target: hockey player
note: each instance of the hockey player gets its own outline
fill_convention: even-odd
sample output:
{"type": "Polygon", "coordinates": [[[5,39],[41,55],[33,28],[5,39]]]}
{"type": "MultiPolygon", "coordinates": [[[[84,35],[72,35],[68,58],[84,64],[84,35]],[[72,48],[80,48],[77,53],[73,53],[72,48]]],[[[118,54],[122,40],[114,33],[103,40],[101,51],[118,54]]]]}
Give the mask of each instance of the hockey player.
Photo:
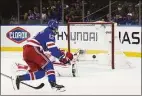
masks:
{"type": "Polygon", "coordinates": [[[63,64],[67,64],[69,61],[73,59],[73,55],[72,54],[68,52],[65,54],[61,51],[60,50],[55,44],[55,35],[57,34],[58,30],[58,22],[55,20],[50,20],[47,25],[49,27],[45,28],[42,32],[40,32],[35,36],[31,39],[27,41],[27,44],[23,46],[23,57],[24,61],[28,64],[29,68],[30,68],[29,73],[22,75],[17,76],[16,81],[16,85],[18,90],[19,89],[21,80],[22,81],[31,80],[40,79],[45,76],[47,76],[47,78],[51,86],[51,88],[57,88],[55,89],[59,90],[65,87],[62,85],[58,85],[56,82],[56,78],[52,61],[52,55],[53,56],[59,59],[59,61],[63,63],[63,64]]]}

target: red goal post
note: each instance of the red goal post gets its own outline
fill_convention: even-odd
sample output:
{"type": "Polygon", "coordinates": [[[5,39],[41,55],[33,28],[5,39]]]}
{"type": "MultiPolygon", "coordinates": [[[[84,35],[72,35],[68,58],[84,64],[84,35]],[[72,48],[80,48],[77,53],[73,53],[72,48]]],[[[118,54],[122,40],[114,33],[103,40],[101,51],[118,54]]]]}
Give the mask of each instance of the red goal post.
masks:
{"type": "Polygon", "coordinates": [[[108,23],[111,27],[111,33],[112,31],[111,36],[111,68],[114,69],[115,69],[115,64],[114,66],[115,60],[115,51],[114,53],[115,47],[114,49],[115,45],[114,47],[115,43],[115,40],[114,42],[115,38],[114,39],[115,35],[115,30],[114,26],[115,28],[115,23],[113,22],[104,22],[100,21],[102,22],[68,22],[67,26],[67,30],[68,36],[67,34],[68,38],[67,41],[68,39],[68,51],[70,52],[71,51],[70,40],[70,30],[71,32],[70,27],[73,23],[73,25],[78,24],[84,24],[82,25],[89,24],[96,25],[97,23],[97,25],[101,24],[102,26],[102,24],[107,25],[108,23]]]}

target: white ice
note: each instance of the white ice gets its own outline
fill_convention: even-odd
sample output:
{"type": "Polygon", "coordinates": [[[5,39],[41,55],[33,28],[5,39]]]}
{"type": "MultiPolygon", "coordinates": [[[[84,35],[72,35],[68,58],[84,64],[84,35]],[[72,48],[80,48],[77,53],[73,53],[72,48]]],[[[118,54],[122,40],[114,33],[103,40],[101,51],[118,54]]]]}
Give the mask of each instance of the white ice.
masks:
{"type": "MultiPolygon", "coordinates": [[[[12,85],[11,80],[1,75],[1,95],[141,95],[141,58],[129,58],[129,60],[132,64],[133,67],[132,68],[120,69],[114,69],[116,70],[108,69],[100,69],[96,67],[92,64],[87,63],[83,64],[78,64],[78,77],[57,77],[57,81],[59,84],[63,84],[66,88],[66,91],[64,92],[57,92],[51,89],[49,85],[46,77],[42,78],[44,79],[34,81],[30,81],[26,82],[29,83],[33,85],[37,85],[44,81],[45,85],[42,89],[37,90],[33,89],[21,84],[20,87],[22,87],[18,91],[13,89],[12,85]]],[[[21,57],[22,59],[22,55],[21,53],[11,52],[2,52],[1,57],[1,73],[8,74],[6,75],[11,75],[11,64],[18,61],[18,62],[22,62],[21,57]]]]}

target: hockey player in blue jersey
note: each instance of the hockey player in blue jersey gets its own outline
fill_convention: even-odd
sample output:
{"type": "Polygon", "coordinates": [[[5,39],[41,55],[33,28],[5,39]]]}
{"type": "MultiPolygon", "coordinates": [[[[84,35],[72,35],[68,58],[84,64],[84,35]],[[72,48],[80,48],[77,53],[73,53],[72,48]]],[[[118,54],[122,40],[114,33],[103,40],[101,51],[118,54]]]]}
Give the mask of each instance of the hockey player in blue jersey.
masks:
{"type": "Polygon", "coordinates": [[[50,84],[52,88],[57,88],[55,89],[59,90],[65,87],[62,85],[58,85],[56,82],[56,78],[54,70],[54,65],[53,67],[52,59],[51,57],[53,56],[59,59],[59,61],[63,63],[63,64],[67,64],[69,61],[73,59],[73,55],[72,54],[68,52],[65,54],[61,51],[60,50],[55,44],[55,35],[57,34],[58,30],[58,22],[55,20],[50,20],[48,23],[48,27],[46,28],[41,32],[40,32],[35,36],[31,39],[27,41],[27,44],[23,46],[23,58],[24,60],[28,65],[30,69],[28,73],[26,74],[17,76],[16,81],[16,86],[18,90],[20,87],[20,82],[22,81],[31,80],[40,79],[45,76],[47,76],[48,81],[50,84]],[[44,54],[47,53],[50,52],[50,54],[44,54]]]}

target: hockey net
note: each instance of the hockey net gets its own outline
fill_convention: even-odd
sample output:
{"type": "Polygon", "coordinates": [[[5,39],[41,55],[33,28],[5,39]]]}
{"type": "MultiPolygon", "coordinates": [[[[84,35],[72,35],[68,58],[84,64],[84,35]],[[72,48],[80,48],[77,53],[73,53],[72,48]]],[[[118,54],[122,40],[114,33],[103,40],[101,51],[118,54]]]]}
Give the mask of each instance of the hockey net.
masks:
{"type": "Polygon", "coordinates": [[[107,67],[112,69],[119,68],[131,67],[130,63],[125,55],[123,51],[122,44],[120,43],[117,31],[117,25],[116,23],[108,22],[69,22],[68,25],[67,29],[68,31],[68,51],[73,53],[77,50],[80,49],[80,55],[78,61],[87,64],[92,64],[100,66],[107,67]]]}

